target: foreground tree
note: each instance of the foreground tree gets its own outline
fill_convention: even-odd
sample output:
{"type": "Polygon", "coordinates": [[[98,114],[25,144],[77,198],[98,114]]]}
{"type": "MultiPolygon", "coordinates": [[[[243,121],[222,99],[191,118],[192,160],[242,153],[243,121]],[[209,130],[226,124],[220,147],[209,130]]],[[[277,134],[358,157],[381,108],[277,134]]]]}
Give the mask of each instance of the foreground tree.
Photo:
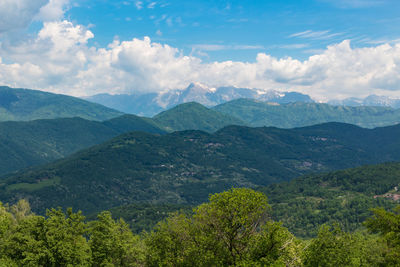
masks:
{"type": "Polygon", "coordinates": [[[22,200],[8,209],[0,207],[0,223],[2,231],[0,237],[0,253],[2,260],[2,266],[89,266],[91,258],[90,249],[84,236],[86,230],[86,226],[84,222],[84,216],[79,212],[74,214],[70,208],[65,215],[60,209],[53,209],[47,212],[47,219],[41,216],[34,215],[31,211],[28,202],[22,200]],[[8,226],[4,228],[6,220],[8,226]],[[7,220],[1,219],[6,217],[7,220]]]}
{"type": "Polygon", "coordinates": [[[298,264],[300,259],[297,259],[299,244],[291,234],[279,224],[268,220],[269,207],[266,196],[250,189],[232,189],[225,192],[211,196],[208,203],[203,204],[194,209],[194,215],[190,217],[180,214],[176,214],[158,225],[155,230],[149,236],[147,240],[148,251],[147,256],[149,264],[154,266],[158,265],[165,266],[171,265],[180,266],[224,266],[264,264],[280,264],[294,265],[298,264]]]}
{"type": "Polygon", "coordinates": [[[374,233],[379,233],[383,242],[387,248],[384,254],[384,266],[400,266],[400,205],[396,207],[394,212],[387,211],[382,208],[373,209],[374,215],[365,222],[365,224],[370,231],[374,233]]]}
{"type": "Polygon", "coordinates": [[[89,243],[92,252],[93,266],[137,266],[142,265],[144,258],[143,249],[139,237],[134,235],[130,230],[128,225],[121,219],[119,221],[115,221],[112,217],[110,212],[103,212],[98,215],[97,220],[90,223],[90,230],[89,228],[90,239],[89,243]]]}

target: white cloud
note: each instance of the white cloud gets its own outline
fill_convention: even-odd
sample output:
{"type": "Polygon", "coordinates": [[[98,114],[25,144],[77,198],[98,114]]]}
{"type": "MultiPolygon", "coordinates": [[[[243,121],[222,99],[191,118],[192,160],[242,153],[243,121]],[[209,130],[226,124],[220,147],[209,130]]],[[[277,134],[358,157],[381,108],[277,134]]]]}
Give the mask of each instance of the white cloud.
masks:
{"type": "Polygon", "coordinates": [[[302,38],[306,38],[316,40],[325,40],[342,35],[344,34],[342,33],[331,33],[331,31],[330,30],[320,31],[316,31],[309,30],[305,31],[292,34],[288,37],[294,38],[292,37],[302,38]]]}
{"type": "MultiPolygon", "coordinates": [[[[386,44],[362,48],[352,48],[349,41],[334,44],[302,61],[291,58],[276,58],[264,53],[259,53],[254,62],[227,61],[204,63],[199,57],[184,55],[182,51],[169,45],[152,42],[148,37],[123,41],[115,40],[105,48],[91,47],[87,41],[94,37],[93,33],[85,27],[66,21],[60,22],[46,22],[36,38],[16,46],[2,46],[0,50],[0,83],[18,87],[35,88],[80,96],[106,92],[111,93],[128,93],[134,91],[157,91],[187,87],[190,82],[197,81],[213,86],[235,85],[233,86],[269,89],[283,88],[307,93],[321,100],[332,98],[355,96],[364,96],[375,93],[400,96],[400,44],[386,44]]],[[[225,49],[224,46],[215,45],[199,47],[206,51],[225,49]]],[[[252,46],[231,46],[230,49],[257,49],[252,46]]]]}
{"type": "Polygon", "coordinates": [[[0,34],[5,33],[16,30],[26,28],[33,20],[46,21],[53,21],[62,19],[66,10],[70,0],[0,0],[0,34]]]}
{"type": "Polygon", "coordinates": [[[141,1],[137,1],[136,0],[135,5],[138,10],[141,10],[143,7],[143,2],[141,1]]]}
{"type": "Polygon", "coordinates": [[[41,8],[39,13],[36,17],[36,19],[43,21],[53,21],[62,19],[66,10],[70,0],[49,0],[47,4],[41,8]]]}
{"type": "Polygon", "coordinates": [[[48,0],[0,0],[0,33],[26,27],[30,24],[32,20],[42,7],[47,4],[48,0]]]}
{"type": "Polygon", "coordinates": [[[157,3],[158,2],[152,2],[148,4],[147,7],[147,8],[152,9],[154,9],[157,3]]]}
{"type": "Polygon", "coordinates": [[[260,45],[230,45],[210,44],[194,44],[196,45],[192,45],[192,49],[196,50],[207,51],[212,51],[231,50],[256,50],[265,49],[265,47],[260,45]]]}

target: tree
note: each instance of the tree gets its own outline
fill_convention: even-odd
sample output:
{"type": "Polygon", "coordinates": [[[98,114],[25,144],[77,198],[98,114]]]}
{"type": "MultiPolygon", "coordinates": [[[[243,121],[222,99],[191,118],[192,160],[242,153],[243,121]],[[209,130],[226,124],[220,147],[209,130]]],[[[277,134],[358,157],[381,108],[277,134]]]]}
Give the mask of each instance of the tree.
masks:
{"type": "Polygon", "coordinates": [[[400,205],[395,208],[394,212],[387,211],[382,208],[372,209],[374,215],[365,222],[366,227],[373,233],[379,233],[383,241],[386,244],[387,248],[386,252],[384,256],[386,266],[400,266],[400,205]]]}
{"type": "Polygon", "coordinates": [[[317,238],[311,240],[311,241],[305,252],[304,261],[304,266],[360,266],[360,259],[362,258],[359,244],[355,236],[345,232],[336,224],[332,226],[328,225],[324,225],[320,227],[317,238]]]}
{"type": "Polygon", "coordinates": [[[61,209],[53,209],[46,212],[47,218],[48,217],[45,223],[45,237],[46,243],[51,254],[51,262],[52,266],[89,266],[91,262],[91,253],[90,248],[84,236],[87,230],[87,226],[84,222],[85,218],[80,211],[76,213],[72,213],[72,208],[68,208],[66,214],[63,213],[61,209]]]}
{"type": "Polygon", "coordinates": [[[119,221],[115,221],[112,217],[110,212],[105,211],[99,214],[96,221],[91,222],[89,232],[90,238],[89,242],[93,257],[93,266],[140,266],[144,260],[144,250],[141,245],[140,238],[132,233],[126,223],[121,218],[119,221]]]}
{"type": "Polygon", "coordinates": [[[146,243],[148,247],[147,259],[150,266],[218,266],[251,265],[266,263],[274,264],[280,262],[294,265],[300,261],[292,259],[297,253],[297,244],[293,235],[280,225],[268,220],[269,207],[266,196],[259,192],[249,189],[232,189],[222,193],[211,195],[208,202],[201,205],[194,209],[194,214],[191,218],[183,214],[176,213],[166,220],[158,224],[154,231],[147,237],[146,243]],[[296,252],[290,254],[290,249],[296,252]]]}

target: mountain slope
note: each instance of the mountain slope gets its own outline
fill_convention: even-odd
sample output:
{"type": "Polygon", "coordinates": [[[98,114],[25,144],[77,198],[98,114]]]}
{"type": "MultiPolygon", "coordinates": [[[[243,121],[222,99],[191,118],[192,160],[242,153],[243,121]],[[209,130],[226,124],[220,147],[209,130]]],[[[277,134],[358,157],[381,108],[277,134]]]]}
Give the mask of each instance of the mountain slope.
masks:
{"type": "Polygon", "coordinates": [[[79,118],[70,118],[46,120],[39,120],[24,122],[0,122],[0,174],[2,174],[35,165],[47,163],[71,154],[77,151],[105,141],[122,133],[133,131],[142,131],[161,134],[165,132],[146,118],[143,118],[132,115],[126,115],[103,122],[90,121],[79,118]]]}
{"type": "Polygon", "coordinates": [[[268,197],[269,201],[272,205],[273,215],[275,219],[280,221],[292,231],[299,236],[307,237],[315,236],[320,225],[327,223],[339,222],[346,230],[353,231],[361,227],[363,221],[371,215],[370,209],[374,207],[383,206],[387,208],[393,207],[400,197],[400,193],[398,189],[400,185],[400,163],[387,163],[383,164],[366,166],[322,174],[310,175],[298,178],[286,183],[275,184],[261,189],[268,197]]]}
{"type": "Polygon", "coordinates": [[[201,130],[209,132],[213,132],[224,127],[228,125],[245,125],[245,123],[240,120],[235,118],[218,112],[207,108],[195,102],[191,102],[182,104],[161,113],[153,117],[153,120],[158,124],[162,126],[166,129],[170,131],[193,130],[201,130]]]}
{"type": "Polygon", "coordinates": [[[77,98],[69,96],[49,93],[35,90],[10,88],[5,86],[0,86],[0,121],[25,121],[39,119],[47,119],[71,117],[79,117],[90,120],[96,120],[101,121],[122,115],[122,112],[117,111],[98,104],[93,103],[77,98]]]}
{"type": "Polygon", "coordinates": [[[320,172],[400,159],[400,126],[395,126],[371,130],[341,123],[331,123],[289,130],[274,128],[252,128],[236,126],[229,126],[213,134],[197,131],[183,131],[161,136],[138,132],[125,134],[107,142],[77,153],[69,157],[42,167],[4,177],[0,189],[1,201],[10,202],[22,197],[30,199],[35,210],[43,212],[46,207],[63,206],[71,206],[90,212],[98,211],[99,207],[103,209],[137,202],[195,204],[204,201],[210,193],[223,191],[231,187],[255,187],[292,179],[300,175],[312,172],[320,172]]]}
{"type": "Polygon", "coordinates": [[[213,108],[216,111],[236,117],[252,126],[258,127],[261,126],[271,126],[285,128],[301,127],[328,122],[341,122],[354,124],[362,127],[371,128],[397,124],[400,122],[400,109],[395,109],[388,107],[356,107],[334,106],[326,104],[316,103],[306,103],[298,102],[294,103],[282,104],[264,102],[248,99],[238,99],[217,106],[213,108]]]}

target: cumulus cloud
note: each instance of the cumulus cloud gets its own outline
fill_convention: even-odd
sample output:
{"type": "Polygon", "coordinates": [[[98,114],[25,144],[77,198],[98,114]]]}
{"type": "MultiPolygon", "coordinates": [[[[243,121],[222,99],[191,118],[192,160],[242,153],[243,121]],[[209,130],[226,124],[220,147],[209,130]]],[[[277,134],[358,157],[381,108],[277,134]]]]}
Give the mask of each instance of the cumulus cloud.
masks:
{"type": "Polygon", "coordinates": [[[41,7],[39,12],[35,18],[42,21],[53,21],[62,19],[69,3],[69,0],[49,0],[47,4],[45,6],[41,7]]]}
{"type": "Polygon", "coordinates": [[[0,33],[26,27],[30,24],[32,20],[43,6],[47,4],[48,0],[0,0],[0,33]]]}
{"type": "Polygon", "coordinates": [[[364,96],[374,93],[385,93],[400,96],[400,44],[386,44],[362,48],[352,48],[349,40],[333,45],[303,61],[291,58],[277,58],[264,53],[259,53],[253,62],[228,61],[214,62],[204,62],[196,56],[187,56],[180,50],[171,46],[151,41],[148,37],[123,41],[115,40],[105,48],[91,47],[87,42],[95,35],[88,29],[79,25],[75,25],[68,21],[46,22],[35,39],[26,42],[17,46],[3,46],[0,50],[0,68],[0,83],[18,87],[35,88],[79,96],[89,95],[106,92],[111,93],[152,92],[186,87],[190,82],[200,82],[213,86],[224,86],[229,85],[265,89],[280,89],[304,92],[320,100],[326,100],[332,98],[355,96],[364,96]]]}

